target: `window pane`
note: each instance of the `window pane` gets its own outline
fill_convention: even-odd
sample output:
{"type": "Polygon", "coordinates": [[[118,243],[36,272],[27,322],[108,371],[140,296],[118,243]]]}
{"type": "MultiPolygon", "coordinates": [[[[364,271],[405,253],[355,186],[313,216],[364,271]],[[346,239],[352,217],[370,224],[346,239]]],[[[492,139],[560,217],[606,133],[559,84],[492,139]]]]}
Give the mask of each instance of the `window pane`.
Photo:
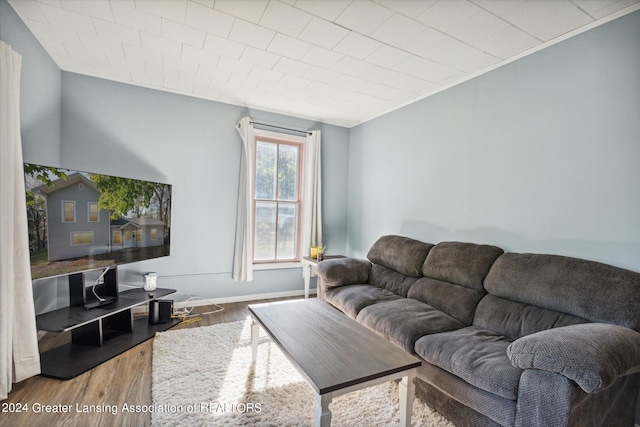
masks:
{"type": "Polygon", "coordinates": [[[275,181],[277,162],[277,144],[258,141],[256,149],[256,198],[261,199],[275,199],[276,191],[276,181],[275,181]]]}
{"type": "Polygon", "coordinates": [[[73,232],[71,233],[72,239],[72,245],[82,245],[93,244],[94,242],[94,233],[92,232],[73,232]]]}
{"type": "Polygon", "coordinates": [[[90,202],[89,205],[89,222],[97,222],[99,221],[98,210],[98,205],[99,204],[90,202]]]}
{"type": "Polygon", "coordinates": [[[277,260],[294,259],[296,255],[297,218],[297,205],[290,203],[280,203],[278,211],[278,237],[277,260]]]}
{"type": "Polygon", "coordinates": [[[268,202],[256,202],[255,236],[254,259],[258,261],[263,260],[270,260],[274,259],[275,255],[276,229],[276,215],[277,207],[276,203],[268,202]]]}
{"type": "Polygon", "coordinates": [[[122,244],[122,232],[119,230],[115,230],[113,233],[113,244],[122,244]]]}
{"type": "Polygon", "coordinates": [[[64,217],[63,221],[66,222],[75,222],[75,203],[73,202],[64,202],[63,206],[64,208],[64,217]]]}
{"type": "Polygon", "coordinates": [[[298,147],[287,145],[279,145],[278,166],[278,199],[288,201],[297,201],[298,160],[298,147]]]}

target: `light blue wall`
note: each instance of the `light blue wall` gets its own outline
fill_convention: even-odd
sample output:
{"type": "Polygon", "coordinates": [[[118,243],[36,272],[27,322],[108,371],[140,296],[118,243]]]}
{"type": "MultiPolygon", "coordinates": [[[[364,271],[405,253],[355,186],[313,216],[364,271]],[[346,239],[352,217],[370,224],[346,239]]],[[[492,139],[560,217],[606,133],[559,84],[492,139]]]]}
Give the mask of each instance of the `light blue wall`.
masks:
{"type": "Polygon", "coordinates": [[[640,271],[640,12],[635,12],[404,108],[353,128],[350,140],[348,228],[350,255],[363,256],[379,235],[400,234],[431,242],[457,240],[496,244],[508,251],[553,253],[586,258],[640,271]]]}
{"type": "Polygon", "coordinates": [[[173,185],[171,257],[122,266],[119,270],[123,283],[142,286],[142,275],[150,271],[158,272],[158,286],[175,288],[184,293],[210,298],[222,298],[303,290],[302,269],[256,271],[253,283],[232,282],[231,275],[234,245],[241,141],[233,126],[242,117],[248,114],[255,120],[303,130],[322,129],[323,183],[323,205],[325,236],[328,251],[338,253],[346,252],[348,152],[348,129],[214,102],[137,87],[65,72],[63,76],[61,166],[69,168],[169,183],[173,185]]]}
{"type": "Polygon", "coordinates": [[[0,0],[0,39],[9,45],[22,56],[21,85],[21,131],[23,147],[23,156],[25,161],[42,164],[55,164],[59,163],[60,141],[61,106],[61,71],[17,15],[10,5],[4,0],[0,0]]]}
{"type": "MultiPolygon", "coordinates": [[[[62,72],[27,28],[6,0],[0,0],[0,38],[22,56],[21,83],[21,103],[20,108],[23,161],[56,166],[60,160],[60,145],[62,72]]],[[[34,281],[34,298],[37,312],[49,310],[63,304],[68,304],[67,284],[55,279],[34,281]]]]}

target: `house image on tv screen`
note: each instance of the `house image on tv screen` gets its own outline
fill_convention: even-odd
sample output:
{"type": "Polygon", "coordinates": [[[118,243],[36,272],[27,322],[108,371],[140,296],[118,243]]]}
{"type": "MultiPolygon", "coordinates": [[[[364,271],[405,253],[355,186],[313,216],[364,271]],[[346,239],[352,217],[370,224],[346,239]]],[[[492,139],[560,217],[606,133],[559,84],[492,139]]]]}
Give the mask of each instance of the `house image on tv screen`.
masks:
{"type": "Polygon", "coordinates": [[[33,188],[32,192],[46,196],[46,212],[48,239],[47,244],[49,262],[86,257],[91,257],[132,248],[141,248],[164,245],[165,240],[164,231],[166,226],[162,221],[151,218],[126,218],[110,219],[110,211],[98,208],[101,192],[95,184],[85,175],[76,172],[63,179],[56,180],[52,185],[43,185],[33,188]]]}
{"type": "Polygon", "coordinates": [[[117,250],[135,247],[145,247],[161,245],[164,241],[164,223],[159,220],[151,218],[121,218],[111,221],[112,250],[117,250]]]}

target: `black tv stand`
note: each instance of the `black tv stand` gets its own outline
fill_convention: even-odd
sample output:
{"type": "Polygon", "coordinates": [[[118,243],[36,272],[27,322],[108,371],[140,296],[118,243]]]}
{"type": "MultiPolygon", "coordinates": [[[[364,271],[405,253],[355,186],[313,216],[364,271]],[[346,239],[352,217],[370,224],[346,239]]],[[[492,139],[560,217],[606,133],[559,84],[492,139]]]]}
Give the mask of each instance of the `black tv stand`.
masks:
{"type": "Polygon", "coordinates": [[[71,331],[71,342],[41,354],[41,375],[64,380],[73,378],[93,368],[154,336],[156,332],[166,330],[181,322],[176,318],[167,323],[150,325],[147,316],[134,320],[132,309],[155,299],[174,293],[174,289],[157,288],[152,293],[139,288],[122,292],[112,303],[88,310],[82,305],[73,305],[36,316],[37,330],[57,332],[71,331]]]}

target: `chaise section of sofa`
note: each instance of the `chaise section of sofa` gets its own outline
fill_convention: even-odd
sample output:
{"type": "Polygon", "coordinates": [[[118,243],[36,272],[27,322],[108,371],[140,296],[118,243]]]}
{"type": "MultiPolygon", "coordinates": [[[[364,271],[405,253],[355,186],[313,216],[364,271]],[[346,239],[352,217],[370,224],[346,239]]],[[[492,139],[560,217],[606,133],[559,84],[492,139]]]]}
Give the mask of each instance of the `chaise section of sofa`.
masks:
{"type": "Polygon", "coordinates": [[[323,261],[318,266],[319,283],[326,301],[397,345],[424,359],[416,383],[416,395],[459,425],[506,426],[632,426],[640,373],[640,274],[600,263],[553,255],[504,253],[496,246],[457,242],[443,242],[435,245],[399,236],[383,236],[370,249],[367,260],[345,259],[323,261]]]}

